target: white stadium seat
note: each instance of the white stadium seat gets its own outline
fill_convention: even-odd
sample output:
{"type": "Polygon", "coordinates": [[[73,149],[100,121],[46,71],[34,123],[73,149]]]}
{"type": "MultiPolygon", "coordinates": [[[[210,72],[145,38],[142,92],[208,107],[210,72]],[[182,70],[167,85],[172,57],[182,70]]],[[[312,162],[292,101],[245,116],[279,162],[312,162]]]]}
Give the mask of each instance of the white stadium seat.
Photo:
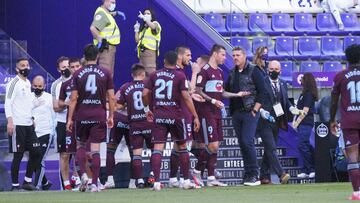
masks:
{"type": "Polygon", "coordinates": [[[261,13],[271,13],[271,10],[268,3],[268,0],[245,0],[248,9],[248,13],[252,13],[256,12],[261,13]]]}
{"type": "Polygon", "coordinates": [[[248,11],[248,10],[245,0],[231,0],[232,4],[231,6],[233,11],[241,13],[247,13],[248,11]]]}
{"type": "Polygon", "coordinates": [[[296,8],[292,7],[291,3],[290,5],[290,0],[268,0],[269,7],[272,11],[272,13],[278,12],[285,13],[296,13],[296,8]]]}
{"type": "Polygon", "coordinates": [[[196,11],[199,13],[208,13],[212,12],[217,13],[224,13],[228,12],[229,8],[224,8],[223,1],[221,0],[199,0],[200,5],[200,9],[196,11]]]}

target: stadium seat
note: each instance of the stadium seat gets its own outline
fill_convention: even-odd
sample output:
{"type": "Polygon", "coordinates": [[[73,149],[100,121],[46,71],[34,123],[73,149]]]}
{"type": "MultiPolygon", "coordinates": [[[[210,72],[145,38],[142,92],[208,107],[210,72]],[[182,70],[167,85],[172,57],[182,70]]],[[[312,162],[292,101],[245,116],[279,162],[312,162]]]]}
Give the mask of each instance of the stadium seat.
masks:
{"type": "Polygon", "coordinates": [[[342,45],[339,37],[335,36],[322,36],[321,39],[321,51],[322,55],[333,56],[340,56],[344,55],[343,49],[343,45],[342,45]]]}
{"type": "Polygon", "coordinates": [[[268,55],[270,56],[274,56],[274,52],[273,45],[270,38],[268,37],[257,37],[253,39],[252,44],[252,48],[253,54],[255,53],[257,48],[261,46],[266,46],[268,49],[268,55]]]}
{"type": "Polygon", "coordinates": [[[318,13],[316,17],[316,21],[317,29],[320,31],[327,33],[331,32],[331,34],[341,34],[345,33],[343,31],[339,31],[338,28],[337,24],[331,13],[318,13]]]}
{"type": "Polygon", "coordinates": [[[344,39],[344,51],[345,51],[347,47],[353,44],[360,44],[360,36],[345,36],[344,39]]]}
{"type": "Polygon", "coordinates": [[[255,13],[249,15],[249,30],[255,32],[263,32],[267,33],[271,31],[270,24],[267,14],[261,13],[255,13]]]}
{"type": "Polygon", "coordinates": [[[239,46],[246,50],[248,56],[249,54],[249,56],[253,55],[251,49],[250,43],[247,37],[233,37],[232,36],[231,41],[232,46],[239,46]]]}
{"type": "Polygon", "coordinates": [[[320,64],[316,61],[303,61],[302,63],[301,61],[300,68],[300,72],[320,72],[321,70],[320,64]]]}
{"type": "Polygon", "coordinates": [[[245,0],[231,0],[231,9],[234,11],[232,12],[248,13],[248,10],[245,0]]]}
{"type": "Polygon", "coordinates": [[[221,14],[213,13],[207,13],[209,14],[205,14],[204,17],[205,21],[207,21],[215,30],[221,34],[226,34],[227,32],[226,27],[225,29],[225,24],[223,16],[221,14]]]}
{"type": "Polygon", "coordinates": [[[295,67],[295,66],[293,62],[291,61],[280,61],[281,67],[281,76],[280,74],[281,79],[285,80],[285,81],[290,83],[291,81],[292,83],[292,74],[295,70],[294,71],[295,67]]]}
{"type": "Polygon", "coordinates": [[[227,14],[226,19],[226,27],[228,31],[229,32],[237,34],[244,34],[249,32],[248,26],[248,22],[243,13],[234,13],[230,14],[227,14]]]}
{"type": "Polygon", "coordinates": [[[355,32],[352,34],[360,34],[360,24],[356,13],[341,13],[341,18],[344,24],[345,29],[346,31],[350,31],[355,32]]]}
{"type": "Polygon", "coordinates": [[[294,53],[294,42],[293,37],[277,37],[275,43],[275,52],[279,57],[280,59],[284,59],[288,58],[293,57],[294,53]]]}
{"type": "MultiPolygon", "coordinates": [[[[298,49],[300,56],[299,54],[298,58],[306,59],[307,58],[311,58],[315,59],[320,57],[320,50],[317,38],[313,37],[312,37],[302,36],[304,37],[299,37],[298,42],[298,49]]],[[[295,55],[297,54],[295,51],[295,55]]]]}
{"type": "Polygon", "coordinates": [[[275,34],[278,35],[282,33],[292,34],[290,33],[294,32],[293,24],[289,14],[281,13],[275,13],[277,14],[272,14],[272,30],[278,33],[275,34]]]}
{"type": "Polygon", "coordinates": [[[338,61],[325,61],[323,64],[323,72],[337,72],[342,70],[343,68],[342,64],[338,61]]]}
{"type": "Polygon", "coordinates": [[[311,34],[316,33],[316,29],[314,19],[312,14],[308,13],[296,13],[294,16],[294,24],[295,30],[301,33],[311,34]]]}

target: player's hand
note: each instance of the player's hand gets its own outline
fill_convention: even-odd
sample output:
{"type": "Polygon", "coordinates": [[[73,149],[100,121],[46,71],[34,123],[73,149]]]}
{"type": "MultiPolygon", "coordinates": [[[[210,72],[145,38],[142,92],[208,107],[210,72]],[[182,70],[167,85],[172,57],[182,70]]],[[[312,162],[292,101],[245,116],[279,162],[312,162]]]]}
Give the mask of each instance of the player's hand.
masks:
{"type": "Polygon", "coordinates": [[[331,122],[330,123],[330,129],[332,134],[335,135],[337,134],[338,128],[339,127],[337,122],[335,121],[331,122]]]}
{"type": "Polygon", "coordinates": [[[7,134],[10,136],[12,136],[14,131],[14,126],[12,121],[10,122],[8,122],[7,125],[7,134]]]}
{"type": "Polygon", "coordinates": [[[224,103],[218,100],[216,100],[215,105],[217,108],[221,108],[224,107],[224,103]]]}
{"type": "Polygon", "coordinates": [[[137,33],[140,31],[140,24],[137,20],[136,23],[134,25],[134,32],[137,33]]]}
{"type": "Polygon", "coordinates": [[[73,126],[73,122],[71,119],[69,122],[69,119],[66,125],[66,128],[67,132],[72,133],[73,126]]]}
{"type": "Polygon", "coordinates": [[[237,96],[242,97],[250,95],[250,92],[246,91],[241,91],[237,93],[237,96]]]}
{"type": "Polygon", "coordinates": [[[191,94],[192,99],[198,102],[205,102],[206,101],[201,95],[197,94],[193,93],[195,94],[191,94]]]}
{"type": "Polygon", "coordinates": [[[147,121],[149,122],[153,122],[154,118],[154,116],[152,112],[153,111],[149,111],[147,112],[146,113],[147,121]]]}
{"type": "Polygon", "coordinates": [[[114,124],[112,116],[111,118],[110,116],[107,120],[107,128],[113,128],[114,124]]]}
{"type": "Polygon", "coordinates": [[[197,132],[200,130],[200,122],[198,117],[195,117],[194,120],[194,131],[197,132]]]}

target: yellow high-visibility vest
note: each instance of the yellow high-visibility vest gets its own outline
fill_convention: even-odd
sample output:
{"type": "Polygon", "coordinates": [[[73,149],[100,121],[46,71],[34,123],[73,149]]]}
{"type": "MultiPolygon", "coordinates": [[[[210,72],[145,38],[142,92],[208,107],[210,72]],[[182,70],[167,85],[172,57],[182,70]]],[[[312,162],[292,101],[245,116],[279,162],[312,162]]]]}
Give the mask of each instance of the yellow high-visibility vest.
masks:
{"type": "MultiPolygon", "coordinates": [[[[120,31],[117,25],[115,20],[112,15],[103,8],[102,7],[98,7],[96,11],[95,10],[94,19],[99,12],[104,12],[110,22],[109,26],[108,24],[103,30],[102,29],[99,33],[101,37],[106,39],[110,45],[118,45],[120,42],[120,31]]],[[[98,44],[98,40],[96,39],[94,39],[94,44],[96,45],[98,44]]]]}
{"type": "Polygon", "coordinates": [[[159,55],[159,48],[161,37],[161,28],[160,24],[156,21],[152,22],[155,23],[159,26],[158,30],[159,30],[157,34],[155,35],[154,36],[150,27],[144,28],[146,30],[139,33],[139,39],[140,39],[137,46],[138,46],[138,58],[140,55],[140,51],[141,53],[140,46],[141,45],[150,50],[152,50],[157,51],[157,55],[159,55]]]}

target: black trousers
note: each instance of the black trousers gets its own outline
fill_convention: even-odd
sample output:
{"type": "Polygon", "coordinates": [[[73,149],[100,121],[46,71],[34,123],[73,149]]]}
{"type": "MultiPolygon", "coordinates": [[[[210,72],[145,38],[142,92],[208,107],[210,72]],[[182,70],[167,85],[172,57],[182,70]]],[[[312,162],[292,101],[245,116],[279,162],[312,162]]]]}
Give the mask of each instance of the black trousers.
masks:
{"type": "Polygon", "coordinates": [[[47,179],[45,175],[45,160],[51,144],[52,139],[50,135],[49,134],[39,137],[38,139],[40,143],[41,149],[41,160],[40,165],[36,168],[35,175],[35,185],[40,188],[41,188],[41,186],[47,183],[47,179]]]}

